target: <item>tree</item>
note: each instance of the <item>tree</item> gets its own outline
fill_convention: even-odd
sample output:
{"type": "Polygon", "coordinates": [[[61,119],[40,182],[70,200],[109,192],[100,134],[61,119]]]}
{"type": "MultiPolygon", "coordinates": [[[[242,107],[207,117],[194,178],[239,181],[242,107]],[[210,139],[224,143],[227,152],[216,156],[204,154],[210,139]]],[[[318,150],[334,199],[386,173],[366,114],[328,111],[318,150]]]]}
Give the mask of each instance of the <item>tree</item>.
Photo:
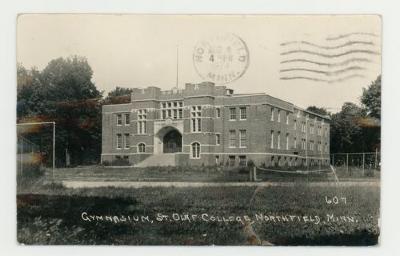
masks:
{"type": "Polygon", "coordinates": [[[19,121],[26,120],[39,119],[42,121],[56,121],[56,158],[58,166],[64,164],[66,156],[66,151],[70,154],[72,164],[79,164],[97,161],[100,155],[101,147],[101,101],[102,95],[97,89],[91,80],[93,72],[86,59],[82,57],[74,56],[65,59],[59,58],[51,61],[41,72],[29,74],[22,67],[18,73],[19,86],[17,109],[19,121]]]}
{"type": "Polygon", "coordinates": [[[363,88],[363,93],[361,97],[361,102],[366,110],[369,117],[372,117],[380,119],[381,117],[381,75],[379,75],[376,80],[371,83],[367,89],[363,88]]]}
{"type": "Polygon", "coordinates": [[[38,112],[41,107],[43,103],[43,99],[40,91],[41,89],[40,72],[35,68],[28,70],[18,63],[17,70],[17,118],[34,115],[38,112]]]}
{"type": "Polygon", "coordinates": [[[364,151],[364,147],[362,137],[362,130],[359,124],[359,120],[364,114],[363,109],[352,103],[346,102],[342,107],[340,112],[332,115],[331,120],[331,152],[335,153],[340,152],[360,152],[364,151]]]}
{"type": "Polygon", "coordinates": [[[308,106],[306,110],[314,113],[317,114],[325,116],[329,115],[328,111],[324,108],[322,108],[314,106],[308,106]]]}
{"type": "Polygon", "coordinates": [[[367,89],[363,89],[361,100],[362,106],[360,107],[352,103],[344,103],[340,112],[332,115],[331,122],[331,152],[371,152],[379,149],[380,145],[381,130],[380,123],[381,101],[381,76],[378,76],[376,80],[369,85],[367,89]]]}
{"type": "Polygon", "coordinates": [[[116,87],[114,90],[110,91],[104,101],[105,104],[120,104],[129,103],[131,99],[131,94],[133,90],[130,88],[116,87]]]}

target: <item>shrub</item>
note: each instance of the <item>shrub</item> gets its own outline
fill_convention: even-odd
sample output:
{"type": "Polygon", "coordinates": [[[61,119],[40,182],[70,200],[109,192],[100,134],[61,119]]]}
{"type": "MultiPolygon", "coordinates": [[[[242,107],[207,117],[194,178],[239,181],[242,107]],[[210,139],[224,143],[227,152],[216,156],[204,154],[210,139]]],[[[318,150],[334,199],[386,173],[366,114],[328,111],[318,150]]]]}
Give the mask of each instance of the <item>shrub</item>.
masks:
{"type": "Polygon", "coordinates": [[[111,165],[110,161],[106,160],[107,161],[103,161],[102,164],[104,166],[110,166],[111,165]]]}
{"type": "Polygon", "coordinates": [[[129,160],[125,159],[116,159],[112,161],[112,165],[115,166],[128,166],[130,165],[129,160]]]}

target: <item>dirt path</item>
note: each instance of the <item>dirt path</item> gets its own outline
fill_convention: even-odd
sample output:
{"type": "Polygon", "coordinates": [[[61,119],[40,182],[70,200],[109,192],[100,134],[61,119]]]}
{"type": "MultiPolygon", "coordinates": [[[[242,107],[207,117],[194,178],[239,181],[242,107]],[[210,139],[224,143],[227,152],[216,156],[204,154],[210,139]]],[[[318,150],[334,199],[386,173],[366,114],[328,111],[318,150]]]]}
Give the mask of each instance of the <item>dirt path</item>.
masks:
{"type": "Polygon", "coordinates": [[[260,187],[283,186],[295,186],[299,184],[315,187],[332,186],[346,187],[357,186],[380,186],[380,181],[345,181],[336,183],[334,182],[297,182],[299,183],[291,182],[143,182],[121,181],[62,181],[63,185],[69,188],[85,188],[108,187],[134,188],[151,187],[178,187],[176,188],[185,187],[241,187],[260,187]]]}

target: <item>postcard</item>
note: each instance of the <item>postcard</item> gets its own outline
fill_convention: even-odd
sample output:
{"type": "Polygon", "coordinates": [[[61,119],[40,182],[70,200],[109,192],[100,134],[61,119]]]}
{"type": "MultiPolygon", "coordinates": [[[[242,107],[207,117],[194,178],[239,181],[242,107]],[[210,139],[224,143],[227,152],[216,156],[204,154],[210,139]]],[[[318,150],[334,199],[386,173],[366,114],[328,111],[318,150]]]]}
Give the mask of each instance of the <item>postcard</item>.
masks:
{"type": "Polygon", "coordinates": [[[16,154],[17,194],[17,242],[26,245],[210,245],[285,246],[305,245],[320,246],[370,246],[379,244],[380,226],[381,116],[381,17],[377,15],[159,15],[103,14],[19,14],[17,21],[17,150],[16,154]]]}

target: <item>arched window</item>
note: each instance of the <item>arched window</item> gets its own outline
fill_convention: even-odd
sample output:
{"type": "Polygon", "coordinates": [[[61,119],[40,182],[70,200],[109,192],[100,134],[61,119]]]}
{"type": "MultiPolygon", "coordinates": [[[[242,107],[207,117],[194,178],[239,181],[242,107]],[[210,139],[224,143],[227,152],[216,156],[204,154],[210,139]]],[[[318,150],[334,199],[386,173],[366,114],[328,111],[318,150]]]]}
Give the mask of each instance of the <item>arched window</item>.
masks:
{"type": "Polygon", "coordinates": [[[200,158],[200,144],[201,143],[195,142],[191,144],[191,148],[192,152],[191,151],[192,155],[192,158],[200,158]]]}
{"type": "Polygon", "coordinates": [[[138,152],[141,153],[145,153],[146,151],[146,145],[143,143],[139,143],[138,146],[138,152]]]}

